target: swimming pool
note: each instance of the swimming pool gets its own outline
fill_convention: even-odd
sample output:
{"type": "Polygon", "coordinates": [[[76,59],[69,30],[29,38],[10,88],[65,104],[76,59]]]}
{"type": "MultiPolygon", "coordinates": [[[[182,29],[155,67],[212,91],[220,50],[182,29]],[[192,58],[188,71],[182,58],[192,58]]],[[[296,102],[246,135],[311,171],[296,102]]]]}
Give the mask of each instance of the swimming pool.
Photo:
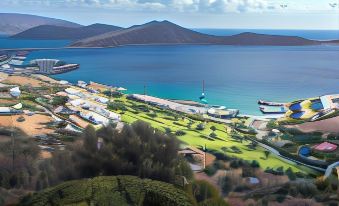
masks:
{"type": "Polygon", "coordinates": [[[316,101],[312,101],[311,108],[316,111],[318,111],[324,109],[322,102],[319,100],[314,100],[316,101]]]}
{"type": "Polygon", "coordinates": [[[291,109],[289,110],[296,111],[300,111],[302,109],[301,102],[299,102],[292,104],[289,108],[291,109]]]}
{"type": "Polygon", "coordinates": [[[290,116],[291,118],[296,119],[300,119],[303,115],[305,112],[301,111],[301,112],[292,113],[290,116]]]}

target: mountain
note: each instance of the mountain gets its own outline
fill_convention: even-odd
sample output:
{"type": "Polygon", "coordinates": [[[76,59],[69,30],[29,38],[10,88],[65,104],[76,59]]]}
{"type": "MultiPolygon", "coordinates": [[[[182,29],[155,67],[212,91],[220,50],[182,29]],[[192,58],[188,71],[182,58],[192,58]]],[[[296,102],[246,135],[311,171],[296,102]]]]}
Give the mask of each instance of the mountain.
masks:
{"type": "Polygon", "coordinates": [[[253,33],[249,32],[244,32],[246,33],[243,33],[226,37],[223,38],[223,44],[230,45],[265,45],[292,46],[309,45],[313,45],[320,44],[320,42],[318,41],[311,40],[300,37],[294,36],[271,35],[253,33]]]}
{"type": "Polygon", "coordinates": [[[81,26],[81,25],[67,21],[58,19],[44,17],[32,15],[23,14],[9,13],[0,13],[0,33],[3,34],[12,35],[23,31],[40,25],[54,25],[68,27],[77,27],[81,26]]]}
{"type": "Polygon", "coordinates": [[[154,21],[141,25],[133,26],[129,28],[103,34],[84,39],[75,42],[70,46],[75,47],[112,47],[126,45],[164,44],[207,44],[230,45],[281,45],[285,46],[308,45],[320,44],[319,42],[298,37],[273,35],[269,35],[250,33],[246,33],[230,36],[216,36],[204,34],[181,27],[168,21],[154,21]]]}
{"type": "Polygon", "coordinates": [[[86,38],[109,32],[115,31],[121,29],[121,27],[114,26],[102,24],[92,24],[92,25],[80,27],[73,28],[69,27],[50,25],[42,25],[35,27],[29,29],[17,34],[12,36],[11,38],[20,39],[32,39],[47,40],[66,39],[73,40],[86,38]]]}

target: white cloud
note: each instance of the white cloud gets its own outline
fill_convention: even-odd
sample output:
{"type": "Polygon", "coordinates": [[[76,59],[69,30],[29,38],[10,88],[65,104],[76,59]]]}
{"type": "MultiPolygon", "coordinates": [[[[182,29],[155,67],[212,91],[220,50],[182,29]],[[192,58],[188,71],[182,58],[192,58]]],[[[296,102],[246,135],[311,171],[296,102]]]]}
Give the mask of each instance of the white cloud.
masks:
{"type": "Polygon", "coordinates": [[[239,12],[258,12],[275,10],[276,11],[305,11],[303,12],[318,10],[329,11],[334,9],[329,7],[330,0],[323,0],[315,2],[315,0],[301,0],[297,2],[290,0],[0,0],[0,6],[13,6],[17,5],[26,6],[24,5],[33,6],[58,7],[58,8],[69,7],[82,8],[80,7],[91,8],[116,9],[124,11],[144,11],[173,12],[197,12],[216,13],[239,12]],[[282,8],[280,7],[286,3],[287,8],[282,8]]]}

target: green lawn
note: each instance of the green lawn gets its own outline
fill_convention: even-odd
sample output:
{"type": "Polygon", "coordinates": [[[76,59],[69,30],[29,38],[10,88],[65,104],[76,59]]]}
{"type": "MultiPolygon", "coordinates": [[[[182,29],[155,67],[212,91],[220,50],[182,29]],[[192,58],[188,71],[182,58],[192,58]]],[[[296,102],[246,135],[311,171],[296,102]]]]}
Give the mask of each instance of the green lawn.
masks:
{"type": "Polygon", "coordinates": [[[143,103],[132,101],[123,97],[116,100],[123,102],[128,111],[114,111],[122,115],[122,121],[129,124],[139,120],[147,122],[153,127],[165,132],[165,128],[169,128],[173,134],[174,133],[179,130],[184,131],[186,134],[182,136],[178,136],[178,138],[182,143],[198,147],[202,147],[206,145],[208,149],[217,150],[223,152],[221,148],[225,147],[229,148],[235,146],[241,150],[241,153],[235,153],[228,150],[227,155],[233,156],[250,161],[255,160],[259,162],[260,166],[264,169],[268,167],[275,168],[283,166],[285,170],[290,167],[296,172],[299,171],[304,171],[304,168],[302,169],[286,162],[280,159],[271,153],[266,160],[263,148],[258,147],[254,150],[250,150],[246,145],[250,144],[250,141],[243,140],[242,143],[231,138],[230,134],[226,132],[226,128],[230,128],[225,124],[211,122],[205,123],[205,129],[201,131],[196,129],[196,126],[202,122],[184,117],[184,115],[150,106],[143,103]],[[215,132],[218,138],[210,138],[209,136],[212,131],[209,127],[215,126],[217,130],[215,132]],[[134,110],[136,106],[144,107],[148,108],[149,112],[138,111],[134,110]],[[156,113],[156,117],[151,117],[146,115],[151,112],[156,113]],[[191,120],[192,124],[189,129],[187,126],[191,120]],[[174,118],[177,115],[177,120],[174,118]]]}

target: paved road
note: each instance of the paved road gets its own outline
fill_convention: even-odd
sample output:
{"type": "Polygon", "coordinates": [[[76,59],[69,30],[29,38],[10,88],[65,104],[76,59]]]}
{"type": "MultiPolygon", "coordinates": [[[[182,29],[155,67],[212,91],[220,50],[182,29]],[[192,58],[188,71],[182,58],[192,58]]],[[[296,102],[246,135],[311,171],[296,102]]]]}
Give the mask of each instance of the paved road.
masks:
{"type": "MultiPolygon", "coordinates": [[[[337,162],[336,162],[328,166],[325,172],[325,173],[324,177],[327,178],[330,176],[334,168],[335,170],[335,167],[339,173],[339,162],[339,161],[337,162]]],[[[339,174],[338,172],[338,181],[339,179],[339,174]]]]}

